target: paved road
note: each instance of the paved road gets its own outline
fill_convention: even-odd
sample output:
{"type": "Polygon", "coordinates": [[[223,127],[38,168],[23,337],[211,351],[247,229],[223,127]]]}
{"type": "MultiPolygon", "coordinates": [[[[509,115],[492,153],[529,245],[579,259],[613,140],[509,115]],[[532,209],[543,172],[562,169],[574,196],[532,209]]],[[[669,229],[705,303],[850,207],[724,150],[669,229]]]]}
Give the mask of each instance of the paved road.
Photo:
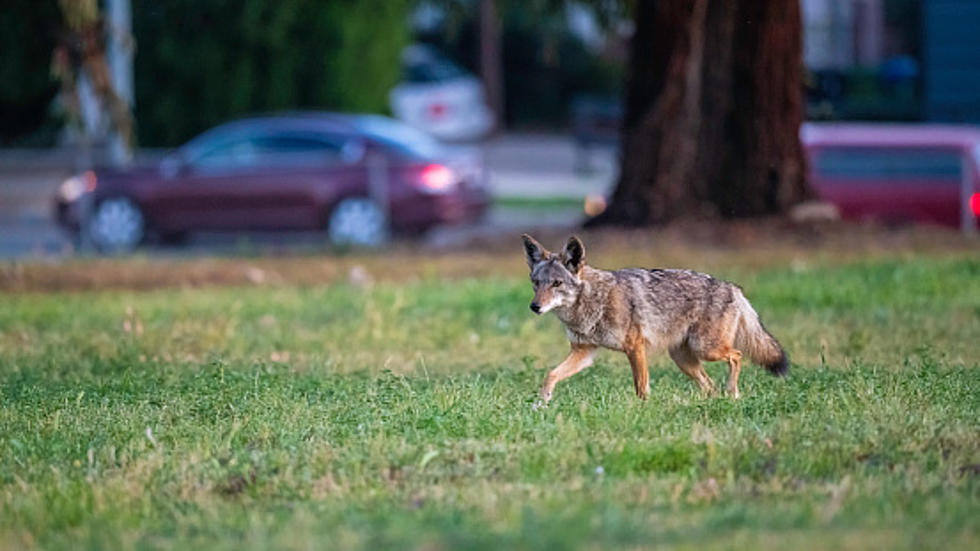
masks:
{"type": "Polygon", "coordinates": [[[605,193],[613,182],[618,169],[615,150],[609,147],[593,148],[583,156],[577,151],[569,137],[561,135],[509,134],[484,145],[484,153],[491,175],[491,182],[496,196],[529,197],[570,197],[581,198],[594,193],[605,193]]]}
{"type": "Polygon", "coordinates": [[[67,162],[59,155],[48,160],[32,158],[29,162],[12,162],[8,159],[0,160],[0,257],[45,256],[59,256],[71,251],[67,242],[51,221],[49,199],[57,184],[71,173],[71,162],[67,162]]]}
{"type": "MultiPolygon", "coordinates": [[[[607,192],[615,177],[615,152],[607,147],[589,152],[587,170],[583,170],[583,161],[567,136],[540,134],[508,134],[496,138],[482,145],[490,174],[490,183],[495,196],[513,199],[570,198],[581,199],[590,194],[607,192]]],[[[58,258],[73,254],[74,248],[51,221],[49,200],[56,186],[73,171],[76,161],[69,153],[44,151],[0,151],[0,258],[58,258]]],[[[548,208],[508,206],[493,208],[484,221],[470,226],[435,229],[425,237],[426,243],[437,246],[496,232],[546,226],[571,226],[582,220],[582,209],[573,206],[548,208]]],[[[147,249],[150,253],[163,255],[230,254],[243,251],[322,247],[323,236],[319,234],[251,234],[245,235],[206,234],[194,236],[187,247],[152,246],[147,249]]]]}

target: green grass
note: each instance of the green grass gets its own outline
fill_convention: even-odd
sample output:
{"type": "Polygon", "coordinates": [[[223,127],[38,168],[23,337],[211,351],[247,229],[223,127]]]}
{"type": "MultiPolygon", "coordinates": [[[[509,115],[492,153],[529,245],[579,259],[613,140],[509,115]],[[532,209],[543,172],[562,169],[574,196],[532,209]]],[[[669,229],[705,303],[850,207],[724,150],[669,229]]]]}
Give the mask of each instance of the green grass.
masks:
{"type": "MultiPolygon", "coordinates": [[[[635,399],[626,359],[607,352],[587,371],[558,386],[551,408],[536,412],[530,407],[545,370],[561,360],[568,347],[557,319],[533,317],[526,309],[531,289],[524,279],[422,280],[403,284],[261,287],[0,295],[0,548],[387,549],[542,549],[632,547],[785,549],[978,548],[980,541],[980,264],[975,255],[949,255],[810,268],[756,270],[735,266],[721,275],[737,280],[792,356],[790,377],[776,380],[754,366],[743,369],[740,400],[700,397],[685,377],[662,356],[651,358],[651,397],[645,404],[635,399]]],[[[708,370],[719,383],[725,370],[716,364],[708,370]]]]}

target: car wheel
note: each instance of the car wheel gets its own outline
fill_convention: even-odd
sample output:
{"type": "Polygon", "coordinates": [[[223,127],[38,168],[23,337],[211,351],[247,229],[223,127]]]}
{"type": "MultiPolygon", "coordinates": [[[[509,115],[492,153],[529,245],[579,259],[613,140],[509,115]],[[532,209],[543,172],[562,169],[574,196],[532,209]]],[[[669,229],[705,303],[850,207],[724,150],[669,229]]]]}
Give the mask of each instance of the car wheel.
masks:
{"type": "Polygon", "coordinates": [[[93,244],[102,252],[115,253],[127,252],[132,250],[141,243],[145,234],[145,220],[141,209],[130,199],[123,197],[112,197],[103,200],[96,205],[87,223],[88,234],[93,244]]]}
{"type": "Polygon", "coordinates": [[[373,247],[380,246],[388,240],[388,226],[384,213],[377,203],[367,198],[349,198],[343,200],[333,209],[328,224],[328,232],[331,243],[335,245],[373,247]]]}

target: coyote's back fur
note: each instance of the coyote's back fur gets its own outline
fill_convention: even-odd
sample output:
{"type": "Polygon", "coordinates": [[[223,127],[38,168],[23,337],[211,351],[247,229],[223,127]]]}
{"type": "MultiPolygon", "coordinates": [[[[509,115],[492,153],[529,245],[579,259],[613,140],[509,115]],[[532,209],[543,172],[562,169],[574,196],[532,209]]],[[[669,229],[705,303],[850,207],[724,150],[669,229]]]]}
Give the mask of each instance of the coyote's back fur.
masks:
{"type": "Polygon", "coordinates": [[[763,326],[757,314],[737,285],[689,270],[631,268],[612,271],[597,269],[585,264],[583,244],[575,237],[571,237],[560,253],[550,253],[529,235],[523,235],[524,245],[535,293],[530,309],[536,313],[554,312],[565,325],[572,350],[569,356],[546,377],[540,393],[543,403],[549,402],[556,383],[589,366],[595,350],[602,347],[625,352],[630,361],[637,395],[645,399],[649,391],[646,352],[666,350],[681,370],[707,392],[714,392],[714,384],[701,365],[700,361],[727,361],[730,369],[727,390],[731,396],[738,397],[737,381],[743,354],[775,375],[786,375],[789,361],[781,345],[763,326]]]}

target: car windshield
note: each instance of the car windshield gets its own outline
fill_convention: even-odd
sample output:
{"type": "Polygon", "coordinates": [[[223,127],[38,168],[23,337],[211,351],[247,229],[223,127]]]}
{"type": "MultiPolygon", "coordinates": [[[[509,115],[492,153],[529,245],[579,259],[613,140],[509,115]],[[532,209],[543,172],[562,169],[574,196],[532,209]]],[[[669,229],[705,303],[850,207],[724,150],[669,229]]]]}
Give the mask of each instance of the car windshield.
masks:
{"type": "Polygon", "coordinates": [[[443,150],[443,146],[436,139],[424,132],[403,123],[385,117],[367,116],[359,119],[357,123],[360,130],[369,138],[381,143],[399,153],[412,158],[424,160],[430,160],[438,157],[443,150]]]}
{"type": "Polygon", "coordinates": [[[211,153],[216,150],[241,139],[242,135],[237,124],[225,124],[213,128],[206,131],[191,139],[180,148],[181,156],[188,161],[195,161],[211,153]]]}
{"type": "Polygon", "coordinates": [[[458,78],[467,75],[463,70],[449,61],[440,60],[412,64],[405,67],[403,77],[405,81],[416,83],[421,83],[442,82],[458,78]]]}

